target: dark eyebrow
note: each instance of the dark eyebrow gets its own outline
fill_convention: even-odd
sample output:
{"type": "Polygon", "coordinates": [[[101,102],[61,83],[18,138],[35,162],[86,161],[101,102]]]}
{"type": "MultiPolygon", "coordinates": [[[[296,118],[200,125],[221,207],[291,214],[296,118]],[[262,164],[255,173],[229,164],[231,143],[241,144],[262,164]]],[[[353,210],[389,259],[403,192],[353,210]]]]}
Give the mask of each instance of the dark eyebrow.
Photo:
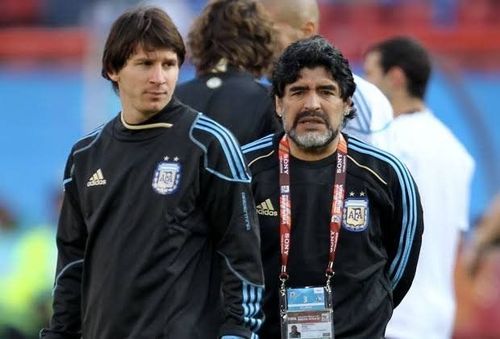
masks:
{"type": "MultiPolygon", "coordinates": [[[[143,57],[139,57],[141,58],[134,59],[134,62],[138,62],[151,61],[157,59],[154,57],[145,56],[143,57]]],[[[175,57],[168,57],[164,59],[164,61],[171,62],[177,62],[177,58],[175,57]]]]}
{"type": "Polygon", "coordinates": [[[152,59],[146,56],[144,57],[142,57],[134,59],[134,62],[139,62],[148,61],[152,59]]]}
{"type": "Polygon", "coordinates": [[[178,60],[178,58],[174,56],[170,57],[169,57],[165,59],[166,61],[173,62],[177,62],[178,60]]]}
{"type": "Polygon", "coordinates": [[[337,87],[333,85],[321,85],[323,86],[318,86],[318,89],[323,90],[329,90],[336,91],[337,89],[337,87]]]}
{"type": "Polygon", "coordinates": [[[299,85],[293,85],[295,86],[291,86],[289,89],[290,92],[300,91],[302,90],[306,90],[310,87],[307,86],[299,85]]]}

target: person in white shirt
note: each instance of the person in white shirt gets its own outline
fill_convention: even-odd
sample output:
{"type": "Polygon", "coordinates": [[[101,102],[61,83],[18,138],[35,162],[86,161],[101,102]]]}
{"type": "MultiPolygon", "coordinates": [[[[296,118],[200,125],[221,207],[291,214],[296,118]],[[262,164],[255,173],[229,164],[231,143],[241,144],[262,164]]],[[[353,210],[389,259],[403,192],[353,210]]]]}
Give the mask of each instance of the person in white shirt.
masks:
{"type": "Polygon", "coordinates": [[[388,131],[389,143],[387,150],[401,159],[410,170],[420,191],[424,213],[425,227],[420,255],[415,278],[407,295],[395,310],[386,330],[386,338],[396,339],[443,339],[452,337],[455,312],[454,272],[457,251],[461,238],[461,233],[468,229],[468,221],[470,186],[474,168],[474,161],[462,144],[442,122],[437,119],[425,103],[424,98],[431,71],[431,59],[425,48],[417,41],[408,37],[395,37],[378,43],[370,47],[365,56],[364,66],[366,79],[378,86],[388,97],[394,110],[395,118],[388,131]]]}
{"type": "MultiPolygon", "coordinates": [[[[354,107],[356,107],[356,116],[348,122],[342,131],[348,134],[380,148],[384,149],[387,144],[385,131],[391,123],[393,119],[392,108],[388,100],[378,88],[360,77],[354,74],[354,78],[356,85],[356,89],[353,97],[354,107]]],[[[277,57],[292,42],[318,34],[319,30],[319,10],[317,0],[259,0],[264,6],[274,23],[278,36],[277,57]]]]}

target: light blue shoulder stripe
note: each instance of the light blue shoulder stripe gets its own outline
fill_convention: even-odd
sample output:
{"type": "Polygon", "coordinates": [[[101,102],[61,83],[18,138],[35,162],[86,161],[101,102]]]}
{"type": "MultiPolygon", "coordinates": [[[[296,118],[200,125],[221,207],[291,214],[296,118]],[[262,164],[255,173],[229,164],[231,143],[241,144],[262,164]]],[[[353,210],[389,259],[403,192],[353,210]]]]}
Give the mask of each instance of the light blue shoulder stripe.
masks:
{"type": "Polygon", "coordinates": [[[86,150],[93,146],[95,143],[99,138],[104,128],[104,125],[101,125],[100,127],[86,136],[78,140],[78,142],[89,138],[94,137],[94,139],[86,146],[76,150],[73,153],[73,155],[77,155],[76,154],[86,150]]]}
{"type": "Polygon", "coordinates": [[[228,154],[233,161],[236,168],[241,178],[245,177],[246,174],[243,155],[242,157],[241,151],[237,142],[233,135],[224,127],[218,123],[213,120],[206,117],[202,115],[199,120],[201,126],[214,129],[213,130],[212,134],[216,134],[221,136],[223,141],[227,144],[228,154]]]}
{"type": "Polygon", "coordinates": [[[206,118],[200,113],[191,127],[190,134],[190,139],[204,151],[205,155],[204,165],[206,170],[225,180],[239,182],[244,182],[248,183],[251,179],[248,173],[247,173],[243,156],[234,138],[227,130],[210,119],[206,118]],[[208,167],[207,147],[196,139],[193,134],[193,129],[203,130],[213,135],[218,139],[228,163],[229,168],[231,172],[231,178],[215,170],[208,167]]]}
{"type": "Polygon", "coordinates": [[[254,149],[258,149],[266,147],[273,144],[272,143],[274,133],[273,133],[256,140],[245,145],[241,146],[242,151],[244,154],[253,150],[255,146],[256,148],[254,149]]]}
{"type": "Polygon", "coordinates": [[[99,134],[102,130],[104,128],[105,124],[101,124],[101,125],[97,127],[93,130],[81,138],[77,140],[77,142],[81,141],[95,135],[99,134]]]}
{"type": "Polygon", "coordinates": [[[258,145],[257,145],[253,147],[242,149],[243,154],[246,154],[257,150],[266,148],[273,145],[273,144],[272,140],[265,143],[258,145]]]}
{"type": "Polygon", "coordinates": [[[364,147],[364,151],[355,147],[350,147],[356,150],[372,155],[389,163],[395,170],[401,185],[403,201],[403,229],[401,234],[400,243],[397,254],[389,270],[393,280],[393,287],[396,286],[404,271],[409,255],[411,248],[411,244],[413,240],[416,227],[416,198],[414,185],[406,168],[398,159],[388,153],[384,152],[366,144],[356,139],[349,139],[360,146],[364,147]],[[410,214],[408,217],[407,210],[408,205],[409,206],[410,214]],[[407,204],[406,198],[408,195],[409,204],[407,204]],[[410,192],[405,191],[408,188],[410,192]],[[371,152],[366,150],[372,150],[371,152]]]}
{"type": "Polygon", "coordinates": [[[395,288],[403,274],[409,257],[416,229],[417,219],[416,190],[408,170],[397,158],[390,154],[373,147],[354,138],[349,138],[349,147],[354,150],[371,155],[386,162],[392,166],[396,173],[401,186],[402,194],[403,217],[401,234],[396,256],[390,266],[389,272],[392,282],[392,287],[395,288]]]}

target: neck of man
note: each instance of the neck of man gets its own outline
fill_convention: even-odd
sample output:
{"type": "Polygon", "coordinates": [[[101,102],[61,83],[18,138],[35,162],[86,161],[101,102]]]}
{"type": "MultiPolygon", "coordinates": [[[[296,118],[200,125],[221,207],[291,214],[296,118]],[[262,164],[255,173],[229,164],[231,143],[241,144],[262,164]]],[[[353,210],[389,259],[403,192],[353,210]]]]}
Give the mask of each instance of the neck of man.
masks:
{"type": "Polygon", "coordinates": [[[426,108],[425,104],[423,100],[419,98],[410,96],[405,93],[401,93],[403,94],[392,96],[391,98],[391,102],[393,109],[394,113],[394,117],[398,117],[398,116],[406,114],[410,114],[424,110],[426,108]]]}
{"type": "Polygon", "coordinates": [[[328,144],[324,146],[313,149],[305,149],[301,147],[294,143],[294,141],[290,138],[288,138],[290,147],[290,154],[296,158],[306,161],[316,161],[321,160],[330,156],[336,152],[340,137],[340,133],[328,144]]]}

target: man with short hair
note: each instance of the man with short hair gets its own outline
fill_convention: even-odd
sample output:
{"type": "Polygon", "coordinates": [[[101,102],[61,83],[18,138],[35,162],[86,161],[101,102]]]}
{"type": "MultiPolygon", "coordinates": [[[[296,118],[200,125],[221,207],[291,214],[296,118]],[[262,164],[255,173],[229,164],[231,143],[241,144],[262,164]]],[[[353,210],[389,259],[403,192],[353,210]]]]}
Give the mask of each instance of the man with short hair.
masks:
{"type": "Polygon", "coordinates": [[[289,334],[289,338],[301,338],[301,334],[298,330],[297,326],[296,325],[292,325],[291,328],[291,332],[289,334]]]}
{"type": "Polygon", "coordinates": [[[423,229],[422,211],[417,188],[408,170],[398,159],[342,132],[344,124],[356,114],[352,99],[356,86],[348,63],[341,53],[319,35],[290,44],[279,59],[272,75],[272,90],[275,100],[277,113],[282,116],[284,132],[269,136],[243,146],[253,176],[252,185],[259,215],[266,288],[263,308],[267,317],[259,334],[264,339],[286,338],[289,334],[289,326],[309,319],[315,326],[301,326],[302,337],[314,337],[313,328],[321,328],[332,337],[339,338],[382,338],[394,307],[399,304],[411,285],[417,262],[423,229]]]}
{"type": "MultiPolygon", "coordinates": [[[[390,125],[393,118],[391,105],[385,96],[378,88],[362,78],[354,74],[356,86],[352,99],[357,109],[357,115],[352,119],[347,122],[343,131],[348,134],[383,149],[387,146],[385,131],[390,125]]],[[[279,55],[292,42],[318,34],[319,30],[319,10],[317,0],[259,0],[264,6],[273,19],[275,25],[278,41],[276,54],[279,55]]]]}
{"type": "Polygon", "coordinates": [[[474,161],[465,148],[447,127],[437,119],[425,103],[425,96],[432,69],[431,57],[421,43],[411,37],[401,36],[381,41],[370,47],[366,55],[364,66],[367,79],[379,87],[388,97],[393,107],[395,118],[388,132],[389,138],[388,151],[400,158],[410,169],[420,190],[426,225],[426,233],[422,243],[420,257],[413,285],[399,307],[395,309],[393,316],[387,327],[387,338],[408,339],[426,338],[443,339],[452,337],[455,311],[454,280],[455,264],[462,233],[468,229],[470,187],[474,166],[474,161]]]}
{"type": "Polygon", "coordinates": [[[41,338],[109,339],[124,338],[253,338],[263,319],[260,302],[263,291],[263,278],[259,247],[258,223],[250,187],[250,177],[238,144],[231,133],[214,121],[176,100],[173,93],[185,54],[182,38],[169,16],[159,8],[140,7],[123,13],[113,24],[104,49],[102,75],[112,83],[120,98],[122,110],[118,116],[77,142],[68,159],[64,176],[64,199],[57,232],[58,260],[54,291],[54,314],[49,328],[41,332],[41,338]]]}

